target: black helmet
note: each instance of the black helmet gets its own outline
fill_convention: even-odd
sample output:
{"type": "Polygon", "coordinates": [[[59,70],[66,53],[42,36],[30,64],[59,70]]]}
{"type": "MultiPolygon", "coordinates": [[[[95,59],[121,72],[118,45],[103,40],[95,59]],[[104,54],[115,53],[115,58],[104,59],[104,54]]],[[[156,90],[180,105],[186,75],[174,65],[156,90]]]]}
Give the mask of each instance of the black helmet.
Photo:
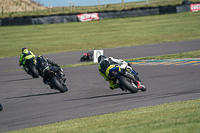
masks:
{"type": "Polygon", "coordinates": [[[22,52],[26,49],[28,48],[24,47],[22,48],[22,52]]]}
{"type": "Polygon", "coordinates": [[[42,55],[38,55],[36,59],[37,61],[41,60],[39,61],[46,62],[46,60],[42,55]]]}
{"type": "Polygon", "coordinates": [[[106,58],[106,56],[102,55],[101,54],[98,58],[98,63],[102,60],[106,58]]]}
{"type": "Polygon", "coordinates": [[[37,58],[43,58],[41,59],[45,58],[41,55],[38,55],[37,58]]]}

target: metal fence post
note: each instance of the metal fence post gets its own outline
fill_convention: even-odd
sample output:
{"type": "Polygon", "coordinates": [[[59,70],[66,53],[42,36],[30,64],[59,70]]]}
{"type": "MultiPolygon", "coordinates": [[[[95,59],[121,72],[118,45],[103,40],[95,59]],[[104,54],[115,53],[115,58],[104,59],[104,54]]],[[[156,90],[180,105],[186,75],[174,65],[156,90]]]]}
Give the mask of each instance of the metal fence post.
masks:
{"type": "Polygon", "coordinates": [[[2,5],[2,17],[4,14],[4,7],[2,5]]]}

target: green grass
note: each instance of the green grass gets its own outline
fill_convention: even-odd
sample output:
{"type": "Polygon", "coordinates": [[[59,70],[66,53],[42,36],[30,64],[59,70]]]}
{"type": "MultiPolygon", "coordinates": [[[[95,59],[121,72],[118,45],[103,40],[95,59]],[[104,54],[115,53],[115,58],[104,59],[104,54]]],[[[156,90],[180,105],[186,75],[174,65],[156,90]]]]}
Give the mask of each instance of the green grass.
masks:
{"type": "Polygon", "coordinates": [[[130,46],[139,45],[143,45],[167,42],[172,42],[189,40],[200,39],[200,12],[187,12],[183,13],[164,15],[149,16],[129,18],[113,19],[96,21],[81,23],[82,22],[58,24],[42,25],[20,26],[4,27],[0,27],[0,57],[6,57],[19,56],[21,52],[21,47],[26,47],[32,51],[36,54],[53,53],[96,49],[118,47],[130,46]]]}
{"type": "Polygon", "coordinates": [[[129,61],[142,60],[157,59],[172,59],[187,58],[200,58],[200,50],[196,51],[186,52],[181,53],[171,54],[159,56],[154,56],[146,57],[136,58],[130,59],[126,59],[126,61],[129,61]]]}
{"type": "Polygon", "coordinates": [[[107,114],[94,116],[83,118],[70,120],[56,123],[42,126],[24,129],[8,132],[11,133],[40,133],[38,132],[47,133],[134,133],[132,132],[139,133],[198,133],[200,130],[200,99],[195,99],[197,100],[183,101],[170,103],[147,107],[138,108],[131,110],[107,114]]]}

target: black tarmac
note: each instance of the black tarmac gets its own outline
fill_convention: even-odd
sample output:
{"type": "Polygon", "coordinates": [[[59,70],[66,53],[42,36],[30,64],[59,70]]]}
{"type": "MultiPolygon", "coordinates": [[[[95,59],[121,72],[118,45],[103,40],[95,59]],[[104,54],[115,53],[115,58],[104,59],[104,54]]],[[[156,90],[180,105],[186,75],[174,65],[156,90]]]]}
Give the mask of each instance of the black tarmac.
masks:
{"type": "MultiPolygon", "coordinates": [[[[43,84],[41,77],[37,79],[33,79],[23,71],[16,71],[20,69],[18,63],[19,57],[13,57],[11,58],[0,58],[1,65],[0,76],[0,103],[4,106],[3,111],[0,112],[0,132],[8,131],[37,126],[63,121],[72,119],[121,111],[126,110],[130,110],[135,108],[155,105],[177,101],[182,101],[200,98],[200,69],[199,65],[195,66],[190,65],[168,66],[134,66],[135,70],[139,72],[139,76],[142,81],[147,87],[147,91],[134,94],[128,92],[124,92],[120,89],[114,90],[109,90],[109,85],[98,72],[98,65],[66,68],[63,68],[66,75],[69,91],[65,93],[61,93],[56,90],[51,90],[49,86],[43,84]]],[[[153,56],[200,50],[200,40],[192,40],[192,41],[158,44],[154,44],[143,46],[137,46],[118,48],[103,49],[106,56],[112,56],[116,58],[127,59],[141,57],[153,56]]],[[[51,54],[45,54],[44,56],[55,61],[61,65],[80,63],[80,58],[85,51],[79,51],[73,52],[51,54]]]]}

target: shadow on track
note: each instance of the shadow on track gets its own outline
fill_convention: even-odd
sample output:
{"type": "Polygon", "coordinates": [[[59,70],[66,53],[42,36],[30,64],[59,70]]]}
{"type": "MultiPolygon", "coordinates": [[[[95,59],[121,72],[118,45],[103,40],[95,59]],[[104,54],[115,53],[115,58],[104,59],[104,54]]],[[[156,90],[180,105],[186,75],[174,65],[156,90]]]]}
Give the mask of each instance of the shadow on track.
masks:
{"type": "Polygon", "coordinates": [[[26,80],[30,80],[34,78],[24,78],[22,79],[17,79],[13,80],[1,81],[0,83],[8,82],[21,81],[26,80]]]}
{"type": "Polygon", "coordinates": [[[64,100],[67,101],[74,101],[78,100],[91,99],[102,98],[107,97],[111,97],[115,96],[124,95],[133,94],[131,93],[121,93],[119,94],[114,94],[106,95],[102,95],[90,97],[80,98],[74,99],[64,100]]]}
{"type": "Polygon", "coordinates": [[[160,96],[154,97],[153,98],[153,99],[157,99],[169,97],[179,96],[184,95],[196,93],[200,93],[200,90],[198,89],[194,90],[191,90],[179,92],[169,93],[164,94],[160,96]]]}
{"type": "Polygon", "coordinates": [[[157,99],[169,97],[179,96],[183,95],[196,93],[200,93],[200,91],[198,88],[197,90],[193,90],[178,92],[172,93],[168,93],[160,95],[152,94],[141,95],[139,96],[129,92],[130,93],[123,93],[115,94],[103,95],[88,97],[79,98],[75,99],[63,100],[66,101],[74,101],[83,100],[94,99],[98,98],[113,97],[123,95],[133,95],[135,96],[131,98],[139,101],[146,99],[144,100],[151,99],[157,99]]]}
{"type": "Polygon", "coordinates": [[[25,98],[29,97],[40,96],[49,95],[58,94],[62,94],[59,92],[55,92],[51,93],[48,93],[40,94],[28,95],[15,97],[5,98],[6,99],[10,99],[21,98],[25,98]]]}

